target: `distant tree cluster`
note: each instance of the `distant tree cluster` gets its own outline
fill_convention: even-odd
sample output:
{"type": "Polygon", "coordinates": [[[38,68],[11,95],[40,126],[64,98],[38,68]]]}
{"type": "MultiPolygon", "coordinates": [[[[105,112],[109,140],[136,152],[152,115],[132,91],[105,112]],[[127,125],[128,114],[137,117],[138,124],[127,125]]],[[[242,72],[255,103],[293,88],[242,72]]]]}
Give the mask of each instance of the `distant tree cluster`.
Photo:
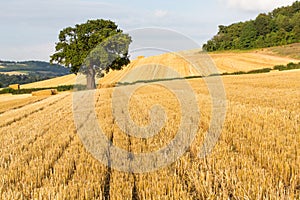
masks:
{"type": "Polygon", "coordinates": [[[24,72],[39,73],[52,74],[56,76],[60,76],[65,75],[70,73],[68,69],[60,65],[52,64],[52,66],[49,62],[37,61],[23,61],[19,62],[11,61],[4,61],[0,60],[0,65],[3,66],[4,66],[4,68],[0,68],[0,72],[8,72],[17,71],[24,72]]]}
{"type": "Polygon", "coordinates": [[[6,87],[10,85],[11,84],[25,84],[48,79],[60,76],[66,75],[70,73],[68,69],[60,65],[51,65],[50,63],[41,61],[26,61],[20,62],[8,61],[4,61],[0,60],[0,66],[3,66],[3,68],[0,68],[0,81],[0,88],[6,87]],[[26,74],[13,75],[9,75],[5,73],[11,72],[15,72],[13,71],[24,73],[26,74]]]}
{"type": "Polygon", "coordinates": [[[245,49],[260,48],[276,46],[283,45],[300,42],[300,2],[296,1],[290,6],[278,8],[267,14],[263,13],[258,15],[255,20],[251,20],[249,21],[236,23],[228,26],[220,25],[218,33],[213,38],[203,45],[203,49],[207,51],[227,50],[240,49],[245,49]]]}
{"type": "Polygon", "coordinates": [[[56,77],[54,76],[41,73],[30,73],[26,75],[14,75],[0,74],[0,88],[8,87],[9,85],[14,84],[25,84],[40,81],[45,80],[56,77]]]}

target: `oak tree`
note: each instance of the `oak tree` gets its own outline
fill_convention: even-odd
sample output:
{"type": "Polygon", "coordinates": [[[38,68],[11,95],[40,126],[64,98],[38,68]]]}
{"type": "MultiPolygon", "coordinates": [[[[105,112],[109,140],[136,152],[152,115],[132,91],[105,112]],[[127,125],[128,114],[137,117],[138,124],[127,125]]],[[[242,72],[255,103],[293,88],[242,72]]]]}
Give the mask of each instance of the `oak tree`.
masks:
{"type": "Polygon", "coordinates": [[[70,71],[76,74],[80,72],[86,75],[87,79],[87,89],[96,89],[95,76],[103,76],[103,71],[111,69],[119,70],[130,62],[128,53],[129,45],[131,42],[131,37],[123,32],[115,23],[109,20],[98,19],[96,20],[89,20],[85,23],[81,24],[76,24],[75,27],[67,27],[60,31],[59,36],[59,42],[56,43],[55,52],[50,58],[50,63],[58,63],[70,68],[70,71]]]}

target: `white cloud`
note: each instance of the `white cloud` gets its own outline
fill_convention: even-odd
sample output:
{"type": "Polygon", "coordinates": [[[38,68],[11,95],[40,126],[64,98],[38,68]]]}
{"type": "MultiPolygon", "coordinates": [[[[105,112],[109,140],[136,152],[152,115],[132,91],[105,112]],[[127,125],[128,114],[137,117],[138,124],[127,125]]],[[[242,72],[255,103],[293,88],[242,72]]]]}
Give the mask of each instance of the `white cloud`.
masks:
{"type": "Polygon", "coordinates": [[[8,46],[4,48],[0,48],[0,55],[1,55],[0,59],[5,60],[19,61],[32,60],[38,60],[49,61],[50,59],[50,55],[54,53],[54,44],[52,43],[42,43],[40,44],[35,44],[29,45],[31,44],[23,45],[25,44],[21,45],[8,46]]]}
{"type": "Polygon", "coordinates": [[[221,0],[222,2],[226,2],[227,6],[234,8],[240,9],[246,11],[267,11],[265,12],[271,11],[275,8],[292,4],[295,0],[221,0]]]}
{"type": "Polygon", "coordinates": [[[63,0],[42,1],[40,0],[18,0],[0,1],[0,6],[2,9],[0,13],[0,26],[6,29],[0,33],[0,59],[21,60],[26,59],[36,59],[49,60],[49,56],[53,51],[58,34],[61,29],[68,26],[72,26],[77,23],[83,23],[90,19],[95,19],[99,18],[110,19],[116,22],[123,30],[128,31],[136,28],[147,27],[166,27],[187,34],[201,43],[207,40],[216,33],[219,24],[230,24],[238,20],[247,20],[254,17],[261,11],[265,12],[270,11],[274,8],[279,6],[291,4],[294,0],[215,0],[211,1],[197,0],[192,0],[193,4],[184,4],[179,0],[173,1],[172,5],[167,0],[158,6],[156,1],[147,1],[147,3],[136,0],[131,1],[119,0],[63,0]]]}
{"type": "Polygon", "coordinates": [[[157,17],[162,18],[168,15],[168,11],[164,10],[155,10],[154,15],[157,17]]]}

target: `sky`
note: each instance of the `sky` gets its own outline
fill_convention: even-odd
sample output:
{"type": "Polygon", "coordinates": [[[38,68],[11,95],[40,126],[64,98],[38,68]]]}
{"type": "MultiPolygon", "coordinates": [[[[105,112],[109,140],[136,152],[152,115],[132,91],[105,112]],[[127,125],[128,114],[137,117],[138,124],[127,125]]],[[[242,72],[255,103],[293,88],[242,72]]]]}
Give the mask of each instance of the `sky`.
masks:
{"type": "Polygon", "coordinates": [[[83,23],[90,19],[109,19],[117,23],[126,33],[136,29],[151,28],[161,28],[175,31],[190,38],[201,47],[203,43],[212,38],[218,32],[218,25],[228,25],[237,22],[253,19],[260,13],[265,12],[269,12],[278,7],[283,6],[290,5],[296,0],[150,0],[85,0],[9,0],[11,1],[0,0],[0,25],[1,29],[0,36],[0,60],[10,60],[14,61],[31,60],[38,60],[49,61],[50,55],[54,53],[55,48],[55,44],[58,40],[59,31],[66,27],[73,26],[77,24],[83,23]]]}

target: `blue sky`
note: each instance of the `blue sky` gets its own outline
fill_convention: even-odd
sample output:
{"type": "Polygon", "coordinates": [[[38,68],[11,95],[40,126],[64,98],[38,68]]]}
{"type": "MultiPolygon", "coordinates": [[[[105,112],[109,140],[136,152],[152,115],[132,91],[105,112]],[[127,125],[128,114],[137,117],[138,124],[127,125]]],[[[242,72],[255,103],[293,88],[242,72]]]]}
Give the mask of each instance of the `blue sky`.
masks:
{"type": "Polygon", "coordinates": [[[153,0],[149,1],[143,0],[53,0],[12,0],[8,1],[0,0],[0,23],[1,29],[0,36],[0,60],[43,60],[48,61],[50,56],[54,51],[55,44],[59,31],[65,27],[85,22],[89,19],[98,19],[96,18],[110,19],[116,22],[123,30],[128,31],[139,28],[152,27],[165,28],[177,31],[197,42],[200,46],[215,34],[220,24],[228,25],[232,23],[246,20],[253,19],[261,12],[268,12],[277,7],[291,4],[296,0],[187,0],[153,0]]]}

